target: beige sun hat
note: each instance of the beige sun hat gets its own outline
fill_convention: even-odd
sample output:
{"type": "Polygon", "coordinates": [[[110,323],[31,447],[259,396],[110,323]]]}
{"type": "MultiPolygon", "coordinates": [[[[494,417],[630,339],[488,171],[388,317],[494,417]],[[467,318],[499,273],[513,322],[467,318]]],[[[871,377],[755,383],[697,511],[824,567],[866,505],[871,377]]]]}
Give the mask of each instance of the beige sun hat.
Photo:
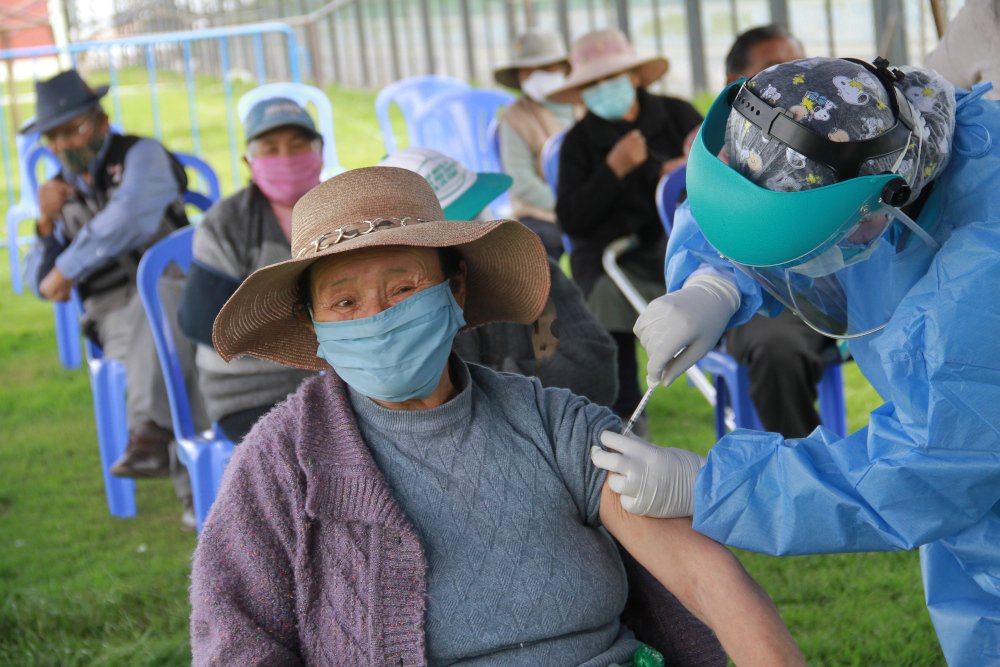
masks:
{"type": "Polygon", "coordinates": [[[669,70],[669,61],[661,56],[643,58],[636,55],[632,46],[620,29],[608,28],[587,33],[576,40],[571,48],[569,60],[571,65],[571,71],[563,86],[549,94],[548,99],[560,103],[582,103],[581,91],[590,84],[610,76],[636,69],[640,79],[640,86],[648,86],[663,76],[669,70]]]}
{"type": "Polygon", "coordinates": [[[291,259],[259,269],[248,277],[223,307],[213,323],[213,344],[225,361],[244,354],[308,370],[327,370],[328,363],[316,356],[318,345],[312,326],[301,318],[299,276],[318,259],[367,247],[382,246],[453,247],[467,263],[465,316],[468,328],[495,321],[530,323],[538,319],[548,299],[550,278],[545,252],[538,236],[514,220],[470,221],[446,221],[432,187],[417,173],[396,167],[370,167],[344,172],[314,187],[293,208],[291,259]]]}
{"type": "Polygon", "coordinates": [[[519,72],[520,68],[544,67],[561,63],[568,63],[567,55],[561,37],[553,32],[534,29],[529,30],[515,38],[512,47],[513,59],[507,64],[494,70],[494,77],[497,83],[509,88],[520,90],[519,72]]]}

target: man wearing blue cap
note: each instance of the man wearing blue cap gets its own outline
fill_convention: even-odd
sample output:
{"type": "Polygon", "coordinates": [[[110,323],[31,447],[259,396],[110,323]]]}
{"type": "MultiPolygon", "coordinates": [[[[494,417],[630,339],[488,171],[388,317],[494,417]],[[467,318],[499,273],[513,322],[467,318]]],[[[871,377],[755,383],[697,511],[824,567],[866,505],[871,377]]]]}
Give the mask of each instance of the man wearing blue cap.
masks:
{"type": "MultiPolygon", "coordinates": [[[[152,338],[136,286],[136,269],[143,252],[161,238],[187,223],[181,198],[187,182],[183,167],[155,140],[113,132],[99,102],[109,87],[90,88],[75,69],[36,84],[36,117],[19,130],[22,134],[41,133],[41,141],[55,153],[62,167],[58,174],[39,188],[38,271],[28,277],[31,288],[45,300],[67,301],[74,287],[85,305],[84,330],[101,345],[106,357],[122,361],[127,368],[129,441],[126,453],[111,467],[112,474],[133,477],[167,476],[171,465],[168,450],[172,435],[168,401],[152,338]]],[[[180,290],[179,279],[165,277],[164,294],[180,290]]],[[[180,469],[178,477],[186,480],[186,473],[180,469]]]]}
{"type": "Polygon", "coordinates": [[[212,325],[221,307],[246,277],[261,267],[289,258],[292,209],[300,197],[320,182],[323,141],[307,111],[290,98],[272,97],[261,100],[250,109],[244,122],[247,147],[244,159],[252,174],[248,186],[214,205],[206,214],[194,235],[194,256],[180,309],[180,325],[186,335],[198,344],[196,356],[200,388],[208,415],[231,440],[238,443],[260,417],[297,388],[300,382],[311,373],[248,357],[225,363],[214,350],[211,335],[212,325]]]}

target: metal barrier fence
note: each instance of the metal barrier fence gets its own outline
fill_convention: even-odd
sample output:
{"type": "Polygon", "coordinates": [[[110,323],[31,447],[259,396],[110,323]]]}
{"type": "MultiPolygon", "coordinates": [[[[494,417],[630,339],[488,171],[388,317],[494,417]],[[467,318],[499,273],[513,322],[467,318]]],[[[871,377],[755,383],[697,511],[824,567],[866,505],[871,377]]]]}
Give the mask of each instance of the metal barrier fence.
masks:
{"type": "MultiPolygon", "coordinates": [[[[110,80],[111,120],[125,130],[120,72],[125,68],[144,68],[146,81],[142,88],[149,96],[153,134],[158,139],[163,139],[161,95],[176,95],[176,87],[165,87],[158,78],[165,72],[182,73],[192,151],[196,155],[201,155],[202,141],[197,78],[214,66],[227,75],[221,77],[225,109],[225,120],[233,188],[238,187],[240,150],[236,132],[238,126],[233,86],[235,77],[234,53],[239,54],[240,62],[253,62],[253,68],[246,76],[259,84],[272,80],[301,82],[300,59],[308,57],[300,52],[296,31],[286,24],[271,22],[224,28],[216,28],[125,37],[112,40],[75,43],[63,47],[49,46],[0,50],[0,61],[13,61],[17,66],[7,71],[21,69],[27,62],[32,79],[46,78],[55,72],[51,69],[70,64],[80,67],[91,80],[110,80]]],[[[8,81],[8,92],[0,109],[0,145],[8,207],[14,204],[16,171],[12,151],[12,136],[23,119],[17,119],[17,103],[33,99],[33,93],[17,94],[15,82],[8,81]]]]}
{"type": "MultiPolygon", "coordinates": [[[[752,26],[774,21],[788,24],[811,55],[889,56],[894,63],[917,60],[937,42],[928,2],[914,0],[712,0],[334,0],[307,12],[314,0],[286,3],[240,2],[232,11],[192,12],[192,2],[178,0],[168,15],[162,2],[152,8],[136,0],[116,0],[114,15],[118,32],[241,20],[251,10],[256,18],[268,14],[285,21],[165,32],[63,46],[0,51],[0,59],[30,63],[31,74],[37,78],[37,62],[55,55],[80,66],[88,75],[105,70],[112,85],[112,117],[121,124],[122,102],[117,72],[125,67],[145,69],[154,136],[161,137],[158,71],[183,74],[193,154],[202,153],[196,77],[212,76],[223,85],[232,185],[237,188],[239,177],[233,81],[301,80],[359,88],[379,88],[402,77],[431,73],[451,75],[490,87],[493,68],[509,59],[511,39],[527,25],[537,25],[561,33],[567,43],[587,31],[614,24],[628,33],[640,54],[664,54],[673,62],[670,73],[654,89],[682,96],[721,89],[724,82],[723,59],[735,34],[752,26]]],[[[11,136],[17,109],[16,87],[10,80],[0,119],[0,146],[8,204],[13,203],[17,168],[11,157],[11,136]]],[[[962,2],[944,3],[947,15],[957,11],[962,2]]]]}
{"type": "MultiPolygon", "coordinates": [[[[238,24],[269,19],[284,21],[295,28],[304,47],[303,76],[322,85],[337,84],[354,88],[379,88],[406,75],[445,74],[490,86],[492,68],[508,59],[510,39],[529,25],[538,25],[560,33],[567,44],[586,31],[617,25],[629,35],[641,54],[661,53],[672,61],[672,68],[662,88],[684,97],[720,89],[723,83],[723,59],[735,35],[753,26],[773,22],[785,24],[802,40],[808,55],[888,56],[893,63],[918,62],[937,41],[931,4],[949,16],[958,11],[964,0],[648,0],[299,0],[295,2],[202,0],[115,0],[113,12],[106,9],[104,22],[77,26],[73,32],[79,41],[95,30],[142,33],[238,24]]],[[[233,66],[252,71],[256,55],[247,50],[233,50],[233,66]]],[[[108,4],[103,0],[64,0],[69,7],[84,8],[108,4]]],[[[207,72],[220,76],[217,59],[207,59],[207,72]]]]}
{"type": "MultiPolygon", "coordinates": [[[[931,9],[925,0],[797,0],[793,3],[782,0],[537,0],[519,3],[507,0],[337,0],[314,12],[285,20],[301,29],[314,66],[308,75],[318,81],[351,87],[378,88],[403,77],[421,74],[448,74],[490,87],[493,68],[508,60],[511,39],[529,23],[560,33],[567,44],[584,33],[600,27],[617,26],[629,35],[640,54],[663,54],[672,61],[671,70],[661,87],[685,97],[722,88],[724,81],[723,61],[735,35],[751,27],[772,22],[783,23],[803,41],[807,55],[863,57],[888,56],[893,63],[918,62],[937,41],[931,9]]],[[[956,12],[962,2],[945,3],[947,12],[956,12]]]]}

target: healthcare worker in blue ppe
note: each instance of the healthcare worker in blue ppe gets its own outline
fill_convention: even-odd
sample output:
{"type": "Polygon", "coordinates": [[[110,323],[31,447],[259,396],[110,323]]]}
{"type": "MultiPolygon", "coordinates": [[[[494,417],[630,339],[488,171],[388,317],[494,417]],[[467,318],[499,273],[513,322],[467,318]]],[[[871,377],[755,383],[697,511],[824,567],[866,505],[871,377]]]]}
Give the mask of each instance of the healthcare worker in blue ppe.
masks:
{"type": "Polygon", "coordinates": [[[696,140],[686,169],[689,205],[678,211],[667,255],[667,294],[652,303],[634,327],[649,355],[648,377],[668,384],[716,344],[725,329],[743,323],[757,311],[773,314],[787,307],[822,334],[847,340],[855,361],[886,403],[872,412],[867,426],[843,439],[820,426],[809,437],[787,440],[774,433],[739,430],[718,441],[702,468],[692,454],[605,432],[594,463],[611,471],[610,484],[631,512],[657,516],[693,515],[695,529],[729,545],[775,555],[920,549],[927,605],[945,655],[951,667],[1000,664],[1000,105],[983,97],[990,85],[957,91],[934,71],[841,59],[815,58],[775,66],[726,90],[714,103],[696,140]]]}

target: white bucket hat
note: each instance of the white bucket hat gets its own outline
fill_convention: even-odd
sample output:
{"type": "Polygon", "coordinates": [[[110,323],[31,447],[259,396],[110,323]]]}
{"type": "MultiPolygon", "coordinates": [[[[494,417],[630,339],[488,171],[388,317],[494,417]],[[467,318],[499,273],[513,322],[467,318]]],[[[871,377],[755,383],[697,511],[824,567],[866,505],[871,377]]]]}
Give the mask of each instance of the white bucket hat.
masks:
{"type": "Polygon", "coordinates": [[[512,44],[513,60],[507,64],[494,70],[494,78],[500,84],[506,87],[520,90],[519,72],[520,68],[544,67],[561,63],[568,63],[567,55],[561,38],[556,33],[532,29],[518,36],[512,44]]]}

